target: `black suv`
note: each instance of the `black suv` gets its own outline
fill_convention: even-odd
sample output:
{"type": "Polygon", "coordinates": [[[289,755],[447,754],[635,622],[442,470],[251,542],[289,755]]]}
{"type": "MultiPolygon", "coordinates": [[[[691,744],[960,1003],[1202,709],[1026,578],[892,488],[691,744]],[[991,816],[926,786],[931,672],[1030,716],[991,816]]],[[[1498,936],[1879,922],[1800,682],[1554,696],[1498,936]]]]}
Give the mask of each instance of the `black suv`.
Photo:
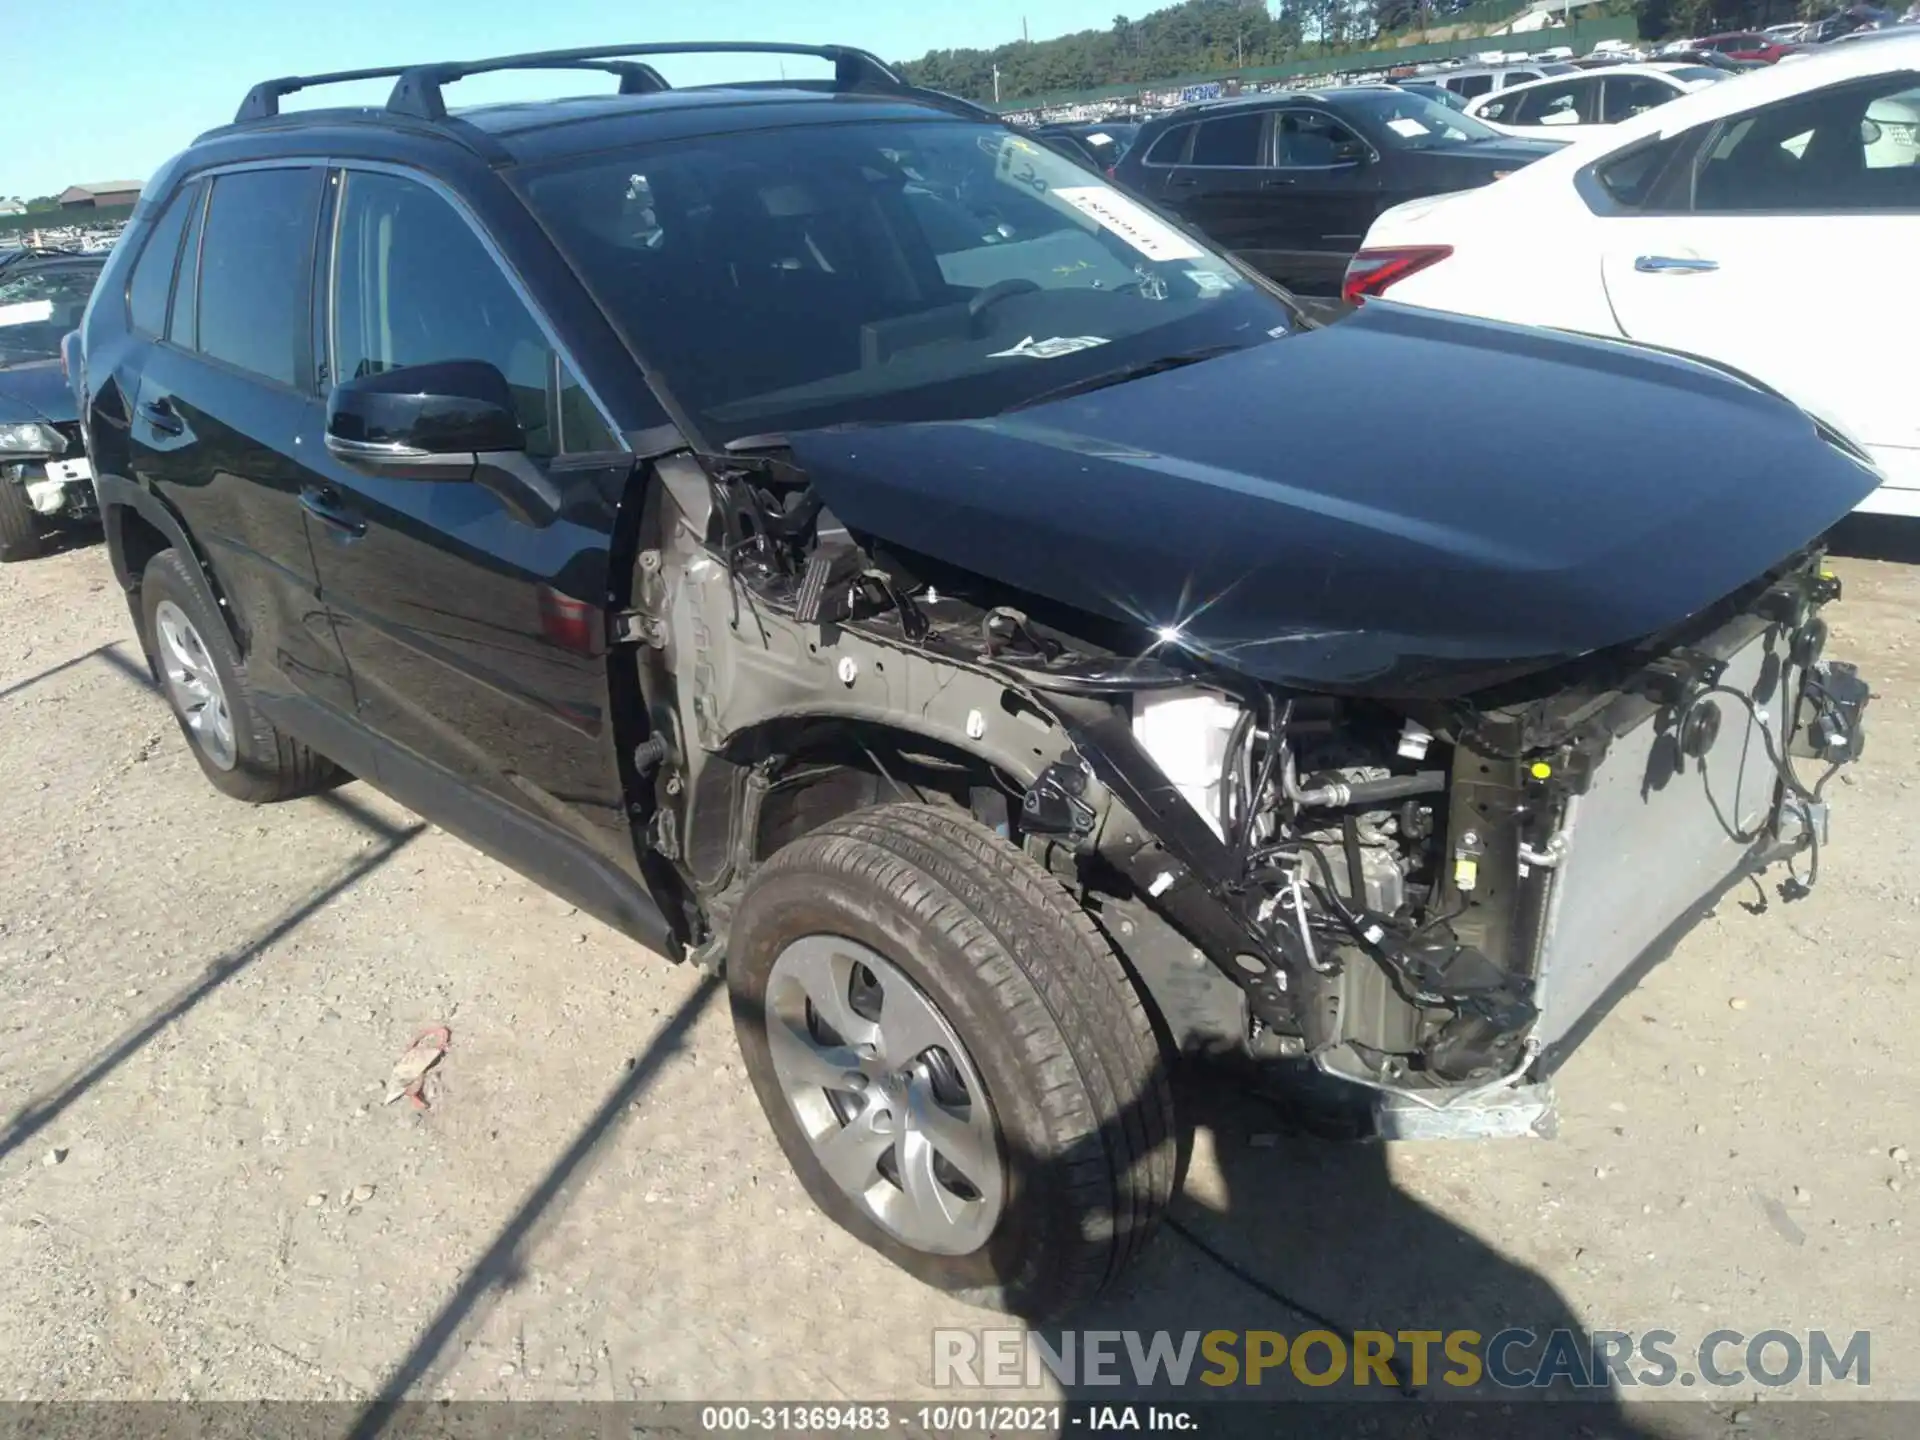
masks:
{"type": "Polygon", "coordinates": [[[282,800],[358,775],[664,955],[725,971],[747,1069],[779,1141],[818,1204],[849,1231],[936,1286],[1039,1315],[1098,1290],[1150,1236],[1176,1177],[1168,1056],[1201,1052],[1334,1078],[1388,1133],[1497,1133],[1546,1121],[1552,1070],[1633,977],[1739,878],[1825,838],[1824,778],[1859,751],[1865,686],[1823,651],[1821,534],[1878,484],[1858,450],[1753,383],[1672,355],[1376,303],[1324,330],[1302,322],[1285,296],[1076,162],[847,48],[764,45],[587,50],[269,82],[154,179],[87,312],[81,368],[110,555],[150,661],[210,782],[246,801],[282,800]],[[834,79],[671,90],[648,60],[702,47],[817,55],[834,79]],[[618,93],[450,113],[444,93],[470,73],[538,67],[607,72],[618,93]],[[277,113],[293,90],[376,73],[396,81],[385,108],[277,113]]]}
{"type": "Polygon", "coordinates": [[[1338,296],[1348,262],[1380,213],[1407,200],[1482,186],[1562,147],[1561,141],[1509,137],[1424,95],[1392,85],[1371,85],[1248,97],[1191,106],[1143,124],[1112,174],[1119,183],[1178,214],[1215,242],[1304,296],[1338,296]]]}
{"type": "Polygon", "coordinates": [[[90,520],[96,513],[90,466],[83,448],[75,394],[71,388],[61,345],[78,324],[106,260],[106,255],[35,246],[0,255],[0,563],[31,559],[41,553],[47,523],[90,520]]]}

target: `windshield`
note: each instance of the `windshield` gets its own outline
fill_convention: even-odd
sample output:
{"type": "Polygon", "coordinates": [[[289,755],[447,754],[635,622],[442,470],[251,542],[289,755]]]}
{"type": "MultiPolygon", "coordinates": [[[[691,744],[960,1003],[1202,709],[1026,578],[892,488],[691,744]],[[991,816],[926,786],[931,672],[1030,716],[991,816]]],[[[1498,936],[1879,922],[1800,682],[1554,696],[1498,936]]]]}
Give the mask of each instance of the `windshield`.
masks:
{"type": "Polygon", "coordinates": [[[1290,309],[1196,239],[1043,144],[991,125],[956,120],[830,124],[709,136],[563,162],[522,179],[525,194],[605,308],[710,442],[835,424],[966,418],[994,414],[1078,379],[1180,353],[1261,342],[1294,328],[1290,309]]]}
{"type": "Polygon", "coordinates": [[[41,268],[8,279],[0,271],[0,363],[58,357],[61,338],[78,326],[101,267],[97,265],[64,265],[41,268]]]}
{"type": "Polygon", "coordinates": [[[1689,83],[1710,82],[1718,82],[1727,78],[1727,72],[1705,66],[1676,66],[1667,71],[1676,80],[1689,83]]]}
{"type": "Polygon", "coordinates": [[[1409,91],[1384,86],[1371,90],[1348,92],[1341,100],[1342,111],[1365,119],[1382,142],[1395,148],[1417,150],[1440,146],[1504,138],[1484,123],[1409,91]]]}

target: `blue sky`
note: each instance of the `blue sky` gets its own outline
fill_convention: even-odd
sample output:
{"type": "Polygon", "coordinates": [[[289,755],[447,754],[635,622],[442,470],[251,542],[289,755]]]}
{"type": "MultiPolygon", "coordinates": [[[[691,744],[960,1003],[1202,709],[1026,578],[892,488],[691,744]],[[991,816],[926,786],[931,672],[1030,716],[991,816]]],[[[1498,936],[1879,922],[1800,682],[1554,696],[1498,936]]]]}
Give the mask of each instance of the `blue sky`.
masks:
{"type": "MultiPolygon", "coordinates": [[[[274,76],[592,44],[687,39],[752,39],[857,44],[890,59],[912,58],[931,48],[992,45],[1019,38],[1023,15],[1034,39],[1110,24],[1117,0],[962,0],[958,3],[889,3],[885,0],[709,0],[700,3],[616,3],[612,0],[194,0],[36,0],[13,7],[4,32],[17,124],[0,152],[0,196],[52,194],[72,183],[146,177],[202,130],[227,121],[250,83],[274,76]],[[31,87],[22,82],[28,73],[44,77],[31,87]]],[[[562,80],[521,76],[475,79],[458,92],[463,103],[562,91],[562,80]]],[[[662,63],[660,68],[676,83],[723,79],[740,72],[736,61],[662,63]]],[[[329,91],[325,103],[363,103],[384,97],[384,87],[329,91]]],[[[1145,0],[1128,14],[1155,8],[1145,0]]]]}

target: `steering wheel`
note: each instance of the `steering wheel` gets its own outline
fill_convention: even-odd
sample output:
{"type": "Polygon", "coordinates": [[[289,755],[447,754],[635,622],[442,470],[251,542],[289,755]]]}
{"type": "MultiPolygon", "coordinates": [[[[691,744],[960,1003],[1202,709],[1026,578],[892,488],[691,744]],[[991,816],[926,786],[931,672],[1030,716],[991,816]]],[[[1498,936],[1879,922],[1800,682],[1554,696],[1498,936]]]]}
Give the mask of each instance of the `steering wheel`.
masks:
{"type": "Polygon", "coordinates": [[[1015,295],[1038,291],[1041,287],[1034,281],[1023,278],[1010,278],[993,284],[981,290],[969,300],[967,310],[969,320],[976,320],[985,310],[1015,295]]]}

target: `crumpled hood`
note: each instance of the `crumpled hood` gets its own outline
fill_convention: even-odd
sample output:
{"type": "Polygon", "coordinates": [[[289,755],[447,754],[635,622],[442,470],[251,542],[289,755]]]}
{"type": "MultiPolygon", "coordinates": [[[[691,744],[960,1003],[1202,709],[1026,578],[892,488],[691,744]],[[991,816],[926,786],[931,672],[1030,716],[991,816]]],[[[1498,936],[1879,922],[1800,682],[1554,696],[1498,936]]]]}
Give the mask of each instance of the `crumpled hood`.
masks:
{"type": "Polygon", "coordinates": [[[1495,678],[1642,637],[1710,606],[1819,536],[1877,486],[1878,476],[1825,442],[1801,410],[1723,373],[1651,350],[1373,301],[1340,324],[1148,378],[989,419],[796,433],[789,444],[827,505],[848,527],[1068,606],[1172,634],[1192,653],[1266,681],[1411,698],[1463,693],[1495,678]]]}
{"type": "Polygon", "coordinates": [[[69,422],[78,419],[77,404],[57,358],[0,364],[0,421],[42,421],[56,423],[69,422]]]}

